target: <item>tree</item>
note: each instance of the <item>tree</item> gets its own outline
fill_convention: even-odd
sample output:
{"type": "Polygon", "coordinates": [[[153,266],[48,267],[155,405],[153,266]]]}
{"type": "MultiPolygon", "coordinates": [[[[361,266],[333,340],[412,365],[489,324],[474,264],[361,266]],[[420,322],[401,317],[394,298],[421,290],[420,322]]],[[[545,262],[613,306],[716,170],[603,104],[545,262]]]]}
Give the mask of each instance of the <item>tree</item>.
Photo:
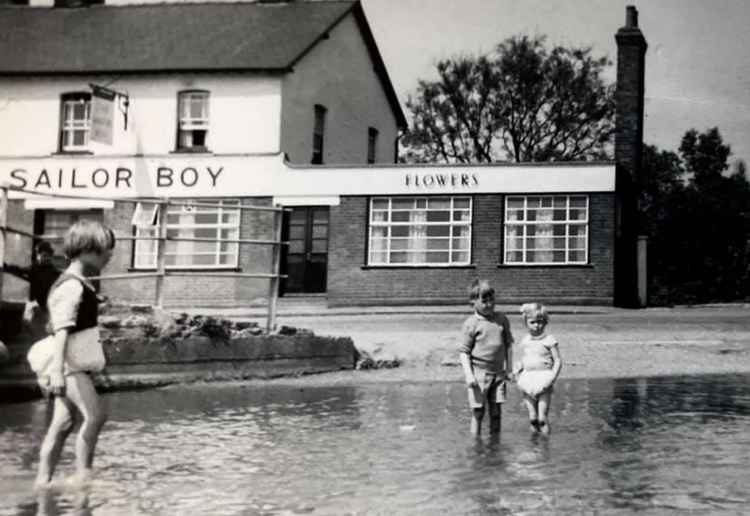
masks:
{"type": "Polygon", "coordinates": [[[683,136],[678,155],[649,146],[645,147],[643,166],[646,180],[641,196],[641,214],[650,237],[649,251],[650,291],[655,294],[651,300],[657,304],[727,301],[747,298],[750,294],[749,275],[750,255],[750,185],[747,180],[745,162],[737,161],[732,172],[728,172],[731,147],[725,144],[717,128],[712,128],[701,134],[692,129],[683,136]]]}
{"type": "Polygon", "coordinates": [[[401,160],[408,162],[435,162],[462,163],[510,160],[517,162],[532,161],[605,159],[611,156],[611,139],[614,129],[614,86],[605,84],[601,74],[611,63],[605,58],[593,58],[590,48],[565,48],[557,46],[548,51],[542,37],[514,36],[500,43],[493,54],[476,57],[458,57],[437,62],[438,79],[434,81],[420,81],[415,96],[409,96],[407,106],[412,116],[412,127],[403,137],[404,152],[401,160]]]}

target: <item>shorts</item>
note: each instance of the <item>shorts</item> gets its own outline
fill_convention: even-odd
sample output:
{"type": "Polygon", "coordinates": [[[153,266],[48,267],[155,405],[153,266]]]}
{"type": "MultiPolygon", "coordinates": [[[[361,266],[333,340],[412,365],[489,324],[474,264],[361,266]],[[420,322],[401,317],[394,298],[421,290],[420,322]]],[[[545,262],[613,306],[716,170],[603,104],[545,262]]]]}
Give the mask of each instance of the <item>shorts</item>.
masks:
{"type": "Polygon", "coordinates": [[[472,408],[482,408],[487,403],[504,403],[506,400],[506,388],[505,375],[502,373],[492,373],[479,368],[475,368],[474,372],[478,385],[475,387],[468,387],[468,395],[469,403],[472,408]]]}

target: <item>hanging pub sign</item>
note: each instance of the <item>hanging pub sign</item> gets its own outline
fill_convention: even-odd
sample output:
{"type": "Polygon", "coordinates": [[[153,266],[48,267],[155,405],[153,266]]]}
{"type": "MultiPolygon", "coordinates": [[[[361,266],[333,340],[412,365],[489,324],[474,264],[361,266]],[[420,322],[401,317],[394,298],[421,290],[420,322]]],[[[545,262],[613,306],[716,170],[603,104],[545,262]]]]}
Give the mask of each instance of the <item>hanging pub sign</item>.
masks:
{"type": "Polygon", "coordinates": [[[115,109],[116,92],[107,88],[94,85],[91,85],[92,89],[91,117],[90,140],[107,145],[112,145],[113,141],[114,113],[115,109]]]}

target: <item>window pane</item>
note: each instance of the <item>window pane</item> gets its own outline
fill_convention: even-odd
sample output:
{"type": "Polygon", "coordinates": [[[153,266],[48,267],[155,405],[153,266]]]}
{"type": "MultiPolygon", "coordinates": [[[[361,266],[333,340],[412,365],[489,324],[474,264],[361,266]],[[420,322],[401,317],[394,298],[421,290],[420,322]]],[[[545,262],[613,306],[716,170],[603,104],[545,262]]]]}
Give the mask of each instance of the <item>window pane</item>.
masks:
{"type": "Polygon", "coordinates": [[[430,198],[427,205],[429,209],[433,210],[431,209],[447,210],[451,208],[450,203],[450,199],[440,198],[430,198]]]}
{"type": "Polygon", "coordinates": [[[571,262],[585,262],[585,251],[568,251],[568,260],[571,262]]]}
{"type": "Polygon", "coordinates": [[[372,204],[372,208],[375,209],[383,209],[387,210],[388,208],[388,204],[389,204],[387,199],[377,198],[379,199],[373,199],[372,204]]]}
{"type": "Polygon", "coordinates": [[[327,252],[327,243],[328,243],[327,239],[312,239],[312,252],[317,253],[323,253],[327,252]]]}
{"type": "Polygon", "coordinates": [[[448,250],[450,243],[450,238],[432,238],[427,241],[427,250],[448,250]]]}
{"type": "Polygon", "coordinates": [[[427,211],[427,222],[444,222],[450,220],[450,211],[427,211]]]}
{"type": "Polygon", "coordinates": [[[433,237],[434,236],[450,236],[450,230],[451,226],[447,225],[436,225],[434,226],[427,226],[427,236],[433,237]]]}
{"type": "Polygon", "coordinates": [[[369,262],[372,264],[383,264],[387,263],[386,261],[387,253],[385,252],[370,252],[370,257],[369,262]]]}
{"type": "Polygon", "coordinates": [[[452,246],[454,250],[468,250],[470,245],[470,243],[469,239],[465,238],[454,238],[453,241],[452,246]]]}
{"type": "Polygon", "coordinates": [[[411,198],[396,198],[392,200],[392,210],[410,210],[414,209],[415,205],[415,200],[411,198]]]}
{"type": "Polygon", "coordinates": [[[431,252],[427,253],[427,257],[426,262],[429,263],[448,263],[449,259],[449,252],[431,252]]]}
{"type": "Polygon", "coordinates": [[[469,253],[467,252],[453,252],[452,255],[452,259],[454,263],[468,263],[469,259],[469,253]]]}

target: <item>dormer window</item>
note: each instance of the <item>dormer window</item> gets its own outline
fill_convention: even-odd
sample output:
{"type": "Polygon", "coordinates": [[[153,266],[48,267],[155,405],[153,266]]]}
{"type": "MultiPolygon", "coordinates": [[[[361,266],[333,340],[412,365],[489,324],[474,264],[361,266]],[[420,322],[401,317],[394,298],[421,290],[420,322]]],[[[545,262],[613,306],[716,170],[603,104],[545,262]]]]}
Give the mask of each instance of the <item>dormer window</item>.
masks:
{"type": "Polygon", "coordinates": [[[61,101],[61,113],[60,152],[79,152],[88,150],[91,116],[91,97],[90,93],[78,92],[63,95],[61,101]]]}
{"type": "Polygon", "coordinates": [[[179,93],[178,102],[178,130],[177,151],[207,151],[207,140],[209,128],[209,92],[205,91],[188,91],[179,93]]]}

